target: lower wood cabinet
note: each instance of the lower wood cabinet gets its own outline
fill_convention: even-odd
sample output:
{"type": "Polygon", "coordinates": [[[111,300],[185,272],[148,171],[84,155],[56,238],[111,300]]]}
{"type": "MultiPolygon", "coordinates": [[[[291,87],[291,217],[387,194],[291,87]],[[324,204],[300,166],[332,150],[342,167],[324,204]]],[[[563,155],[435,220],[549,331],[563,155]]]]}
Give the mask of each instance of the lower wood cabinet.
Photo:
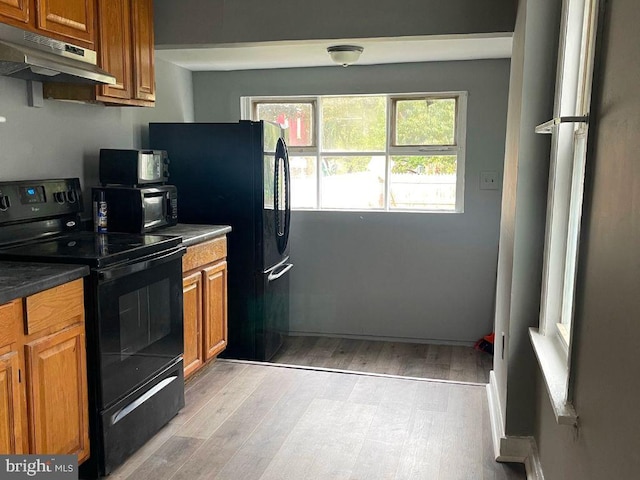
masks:
{"type": "Polygon", "coordinates": [[[208,361],[214,358],[227,347],[227,282],[226,237],[221,237],[211,241],[189,247],[183,261],[184,345],[184,374],[185,378],[193,374],[208,361]]]}
{"type": "Polygon", "coordinates": [[[89,457],[88,392],[87,388],[83,288],[82,279],[0,306],[0,367],[0,454],[15,453],[46,454],[76,454],[80,463],[89,457]]]}
{"type": "Polygon", "coordinates": [[[204,309],[205,313],[203,321],[204,353],[205,361],[214,358],[226,348],[227,342],[227,262],[223,260],[203,270],[204,282],[204,309]]]}
{"type": "Polygon", "coordinates": [[[19,377],[20,365],[18,352],[13,351],[0,356],[0,453],[7,454],[18,454],[23,453],[22,400],[21,390],[19,377]]]}
{"type": "Polygon", "coordinates": [[[25,347],[26,354],[29,414],[30,452],[37,454],[76,454],[81,462],[89,456],[89,434],[84,325],[80,324],[28,343],[25,347]]]}
{"type": "Polygon", "coordinates": [[[204,359],[202,354],[203,348],[202,336],[203,302],[203,277],[201,271],[199,271],[183,276],[184,334],[184,354],[183,358],[185,378],[193,373],[203,365],[204,359]]]}

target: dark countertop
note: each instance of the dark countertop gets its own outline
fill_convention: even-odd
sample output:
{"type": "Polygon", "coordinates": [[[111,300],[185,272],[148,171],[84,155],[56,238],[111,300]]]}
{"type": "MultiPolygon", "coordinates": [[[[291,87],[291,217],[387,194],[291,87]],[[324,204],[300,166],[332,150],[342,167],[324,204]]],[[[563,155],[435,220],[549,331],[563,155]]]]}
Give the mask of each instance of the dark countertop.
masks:
{"type": "Polygon", "coordinates": [[[89,267],[81,265],[74,265],[45,263],[0,261],[0,305],[15,299],[28,296],[39,292],[83,277],[89,274],[89,267]]]}
{"type": "Polygon", "coordinates": [[[164,228],[153,233],[156,233],[162,235],[172,235],[181,236],[183,240],[182,244],[187,247],[221,236],[231,231],[231,227],[226,225],[213,225],[191,224],[179,224],[178,225],[164,228]]]}

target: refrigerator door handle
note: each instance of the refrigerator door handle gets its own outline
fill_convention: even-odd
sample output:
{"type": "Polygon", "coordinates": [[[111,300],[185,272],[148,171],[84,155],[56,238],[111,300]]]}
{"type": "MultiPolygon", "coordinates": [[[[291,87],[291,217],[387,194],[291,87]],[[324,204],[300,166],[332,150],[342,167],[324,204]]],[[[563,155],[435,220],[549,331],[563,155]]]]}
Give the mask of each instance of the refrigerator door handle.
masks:
{"type": "Polygon", "coordinates": [[[284,157],[285,167],[285,213],[285,244],[284,248],[286,249],[288,242],[290,231],[291,201],[291,192],[290,188],[291,184],[290,171],[290,165],[287,147],[283,140],[284,157]]]}
{"type": "Polygon", "coordinates": [[[271,282],[276,280],[281,277],[286,273],[293,268],[293,264],[289,263],[285,263],[274,269],[268,274],[268,281],[271,282]]]}

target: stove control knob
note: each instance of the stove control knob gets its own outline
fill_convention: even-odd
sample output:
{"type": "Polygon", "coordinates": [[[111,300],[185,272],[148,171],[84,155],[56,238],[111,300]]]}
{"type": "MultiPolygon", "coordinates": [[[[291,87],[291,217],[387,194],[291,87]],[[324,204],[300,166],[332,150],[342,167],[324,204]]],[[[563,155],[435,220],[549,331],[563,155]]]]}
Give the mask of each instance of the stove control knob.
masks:
{"type": "Polygon", "coordinates": [[[0,211],[7,211],[10,206],[11,206],[10,200],[8,196],[0,196],[0,211]]]}
{"type": "Polygon", "coordinates": [[[75,190],[68,190],[66,193],[66,198],[67,202],[71,203],[75,203],[77,201],[77,197],[78,198],[76,193],[75,190]]]}
{"type": "Polygon", "coordinates": [[[53,197],[55,201],[59,204],[64,204],[65,202],[66,201],[64,192],[58,191],[59,192],[54,192],[53,197]]]}

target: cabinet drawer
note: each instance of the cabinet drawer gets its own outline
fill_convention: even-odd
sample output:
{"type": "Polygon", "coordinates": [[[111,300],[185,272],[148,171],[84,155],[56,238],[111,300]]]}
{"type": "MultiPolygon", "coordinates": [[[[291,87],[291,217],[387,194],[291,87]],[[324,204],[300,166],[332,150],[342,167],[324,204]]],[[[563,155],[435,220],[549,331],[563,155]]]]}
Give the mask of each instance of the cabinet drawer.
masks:
{"type": "Polygon", "coordinates": [[[53,326],[61,328],[84,321],[84,309],[83,280],[79,279],[44,291],[26,298],[27,321],[26,330],[27,336],[53,326]]]}
{"type": "Polygon", "coordinates": [[[22,317],[21,300],[15,300],[6,304],[0,305],[0,347],[16,342],[18,338],[22,317]]]}
{"type": "Polygon", "coordinates": [[[227,244],[226,237],[224,236],[202,243],[187,248],[187,252],[183,258],[183,272],[186,272],[202,266],[216,261],[227,256],[227,244]]]}

